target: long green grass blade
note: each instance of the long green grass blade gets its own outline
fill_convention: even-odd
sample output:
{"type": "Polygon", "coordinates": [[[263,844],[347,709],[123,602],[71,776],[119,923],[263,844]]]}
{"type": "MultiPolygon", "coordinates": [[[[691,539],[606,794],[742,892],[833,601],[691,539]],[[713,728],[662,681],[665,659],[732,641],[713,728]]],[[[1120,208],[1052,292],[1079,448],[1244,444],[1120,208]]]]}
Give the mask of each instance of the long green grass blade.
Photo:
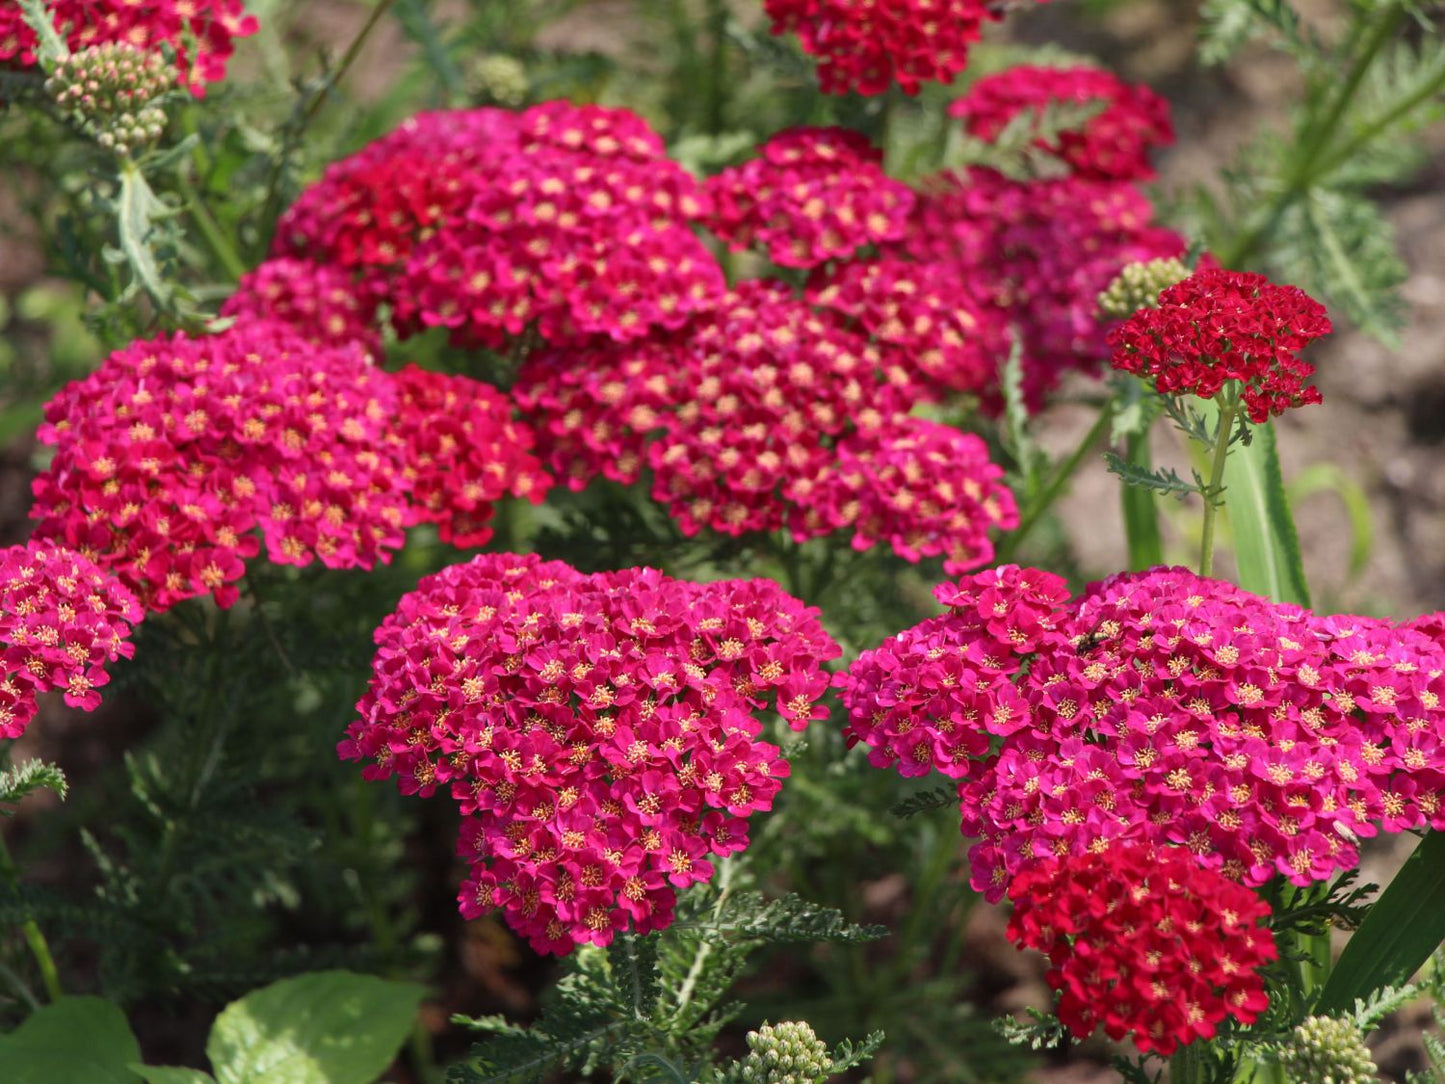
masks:
{"type": "Polygon", "coordinates": [[[1323,989],[1317,1013],[1339,1014],[1351,1010],[1357,998],[1363,999],[1384,986],[1405,984],[1445,940],[1445,832],[1431,831],[1424,839],[1374,904],[1360,928],[1352,936],[1323,989]]]}
{"type": "Polygon", "coordinates": [[[1239,584],[1247,590],[1280,601],[1309,606],[1309,596],[1298,539],[1283,482],[1272,424],[1254,427],[1252,443],[1235,446],[1228,457],[1224,479],[1224,499],[1234,541],[1239,584]]]}
{"type": "MultiPolygon", "coordinates": [[[[1137,486],[1123,485],[1121,489],[1122,509],[1131,571],[1140,571],[1163,564],[1163,545],[1155,493],[1137,486]]],[[[1153,468],[1147,430],[1130,435],[1127,442],[1125,459],[1128,464],[1147,473],[1153,468]]]]}

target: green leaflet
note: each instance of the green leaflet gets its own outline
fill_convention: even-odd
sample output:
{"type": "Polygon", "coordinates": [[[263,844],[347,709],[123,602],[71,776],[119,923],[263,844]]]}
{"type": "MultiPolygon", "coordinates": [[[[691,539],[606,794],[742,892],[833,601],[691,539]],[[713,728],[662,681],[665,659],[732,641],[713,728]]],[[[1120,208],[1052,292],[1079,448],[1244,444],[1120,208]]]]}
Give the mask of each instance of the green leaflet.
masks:
{"type": "MultiPolygon", "coordinates": [[[[1122,509],[1129,554],[1129,570],[1138,572],[1164,563],[1162,536],[1160,532],[1155,494],[1148,489],[1125,484],[1121,489],[1122,509]]],[[[1125,458],[1130,465],[1146,473],[1152,469],[1147,427],[1143,432],[1129,435],[1125,458]]]]}
{"type": "MultiPolygon", "coordinates": [[[[1309,606],[1309,596],[1297,535],[1283,483],[1272,424],[1254,426],[1251,444],[1234,446],[1226,463],[1223,498],[1234,538],[1239,584],[1247,590],[1277,601],[1309,606]]],[[[1217,420],[1218,410],[1211,402],[1209,409],[1217,420]]]]}
{"type": "Polygon", "coordinates": [[[1381,987],[1405,984],[1445,940],[1445,833],[1434,831],[1428,833],[1391,883],[1377,899],[1362,925],[1351,937],[1322,992],[1316,1012],[1339,1015],[1353,1010],[1356,999],[1365,999],[1381,987]]]}

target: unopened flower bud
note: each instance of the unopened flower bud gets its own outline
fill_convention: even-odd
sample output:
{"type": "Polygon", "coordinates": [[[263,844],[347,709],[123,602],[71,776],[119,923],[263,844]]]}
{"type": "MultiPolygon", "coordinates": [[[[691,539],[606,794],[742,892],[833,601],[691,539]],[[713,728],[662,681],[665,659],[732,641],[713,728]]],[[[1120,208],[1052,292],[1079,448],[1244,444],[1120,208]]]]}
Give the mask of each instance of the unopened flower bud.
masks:
{"type": "Polygon", "coordinates": [[[1165,289],[1189,277],[1190,271],[1179,258],[1162,258],[1127,265],[1100,295],[1097,302],[1099,311],[1106,317],[1123,319],[1144,308],[1157,308],[1159,295],[1165,289]]]}
{"type": "Polygon", "coordinates": [[[1314,1016],[1308,1018],[1293,1031],[1289,1044],[1282,1053],[1281,1060],[1289,1080],[1309,1081],[1313,1084],[1373,1084],[1379,1079],[1378,1070],[1356,1026],[1348,1020],[1325,1016],[1314,1016]]]}
{"type": "Polygon", "coordinates": [[[152,103],[174,85],[175,73],[162,53],[143,50],[126,43],[112,42],[80,50],[59,61],[44,85],[71,124],[95,139],[100,146],[126,155],[135,147],[160,137],[166,117],[162,109],[152,103]]]}
{"type": "Polygon", "coordinates": [[[738,1066],[736,1078],[744,1084],[819,1084],[831,1075],[832,1063],[827,1047],[815,1034],[807,1022],[785,1022],[777,1025],[765,1025],[745,1037],[751,1052],[738,1066]]]}
{"type": "Polygon", "coordinates": [[[471,88],[476,98],[485,103],[508,107],[517,107],[525,102],[529,88],[529,82],[526,70],[521,62],[510,56],[499,54],[481,56],[475,63],[471,73],[471,88]]]}

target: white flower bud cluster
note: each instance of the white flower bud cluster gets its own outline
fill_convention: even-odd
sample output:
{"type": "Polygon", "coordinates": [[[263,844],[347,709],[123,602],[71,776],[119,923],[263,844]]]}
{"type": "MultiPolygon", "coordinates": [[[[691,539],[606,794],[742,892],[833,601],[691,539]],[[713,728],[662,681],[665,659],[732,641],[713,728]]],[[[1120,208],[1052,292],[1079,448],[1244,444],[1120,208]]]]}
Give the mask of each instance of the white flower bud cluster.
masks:
{"type": "Polygon", "coordinates": [[[767,1025],[745,1036],[751,1052],[739,1066],[736,1079],[745,1084],[819,1084],[830,1076],[832,1063],[826,1044],[819,1040],[807,1022],[784,1022],[776,1025],[767,1025]]]}
{"type": "Polygon", "coordinates": [[[525,67],[518,59],[502,54],[489,54],[478,57],[471,70],[470,88],[477,99],[487,104],[512,108],[520,107],[526,100],[529,89],[529,81],[525,67]]]}
{"type": "Polygon", "coordinates": [[[1379,1079],[1378,1070],[1356,1026],[1348,1020],[1324,1016],[1308,1018],[1294,1030],[1289,1044],[1282,1053],[1281,1060],[1289,1080],[1317,1084],[1375,1084],[1379,1079]]]}
{"type": "Polygon", "coordinates": [[[1100,313],[1109,318],[1125,319],[1142,308],[1157,308],[1159,295],[1165,289],[1189,277],[1191,272],[1179,258],[1162,258],[1127,265],[1099,296],[1097,302],[1100,313]]]}
{"type": "Polygon", "coordinates": [[[174,85],[174,67],[160,52],[144,50],[120,41],[82,49],[56,64],[44,87],[71,123],[94,138],[102,146],[122,156],[158,139],[165,128],[165,111],[153,102],[174,85]]]}

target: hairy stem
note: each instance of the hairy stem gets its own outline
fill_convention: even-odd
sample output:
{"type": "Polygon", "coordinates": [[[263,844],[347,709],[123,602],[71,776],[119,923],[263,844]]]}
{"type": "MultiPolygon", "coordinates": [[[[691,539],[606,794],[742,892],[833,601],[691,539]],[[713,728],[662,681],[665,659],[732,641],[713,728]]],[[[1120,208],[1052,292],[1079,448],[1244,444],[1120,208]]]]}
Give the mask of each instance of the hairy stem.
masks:
{"type": "MultiPolygon", "coordinates": [[[[58,969],[46,939],[35,919],[27,918],[21,925],[22,932],[39,969],[47,998],[53,1002],[59,1000],[63,995],[58,969]]],[[[19,889],[18,870],[2,835],[0,835],[0,879],[13,888],[19,889]]]]}
{"type": "Polygon", "coordinates": [[[1207,578],[1212,574],[1216,523],[1219,510],[1222,506],[1223,476],[1239,406],[1237,390],[1231,389],[1222,393],[1219,402],[1219,423],[1212,455],[1211,473],[1204,495],[1205,505],[1201,544],[1200,575],[1207,578]]]}

